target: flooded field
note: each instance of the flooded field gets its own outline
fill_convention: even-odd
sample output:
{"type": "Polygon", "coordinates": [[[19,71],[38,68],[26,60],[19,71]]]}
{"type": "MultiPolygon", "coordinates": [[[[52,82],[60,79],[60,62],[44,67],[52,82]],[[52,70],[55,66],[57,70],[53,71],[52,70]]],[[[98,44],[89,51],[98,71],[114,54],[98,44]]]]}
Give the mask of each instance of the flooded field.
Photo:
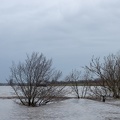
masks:
{"type": "MultiPolygon", "coordinates": [[[[113,101],[108,103],[109,102],[104,102],[106,103],[91,100],[85,99],[70,99],[53,103],[52,103],[38,107],[29,107],[20,105],[14,102],[14,99],[0,99],[0,120],[120,120],[120,106],[118,106],[120,103],[119,99],[117,102],[113,101]],[[116,102],[117,104],[117,105],[115,104],[116,102]]],[[[6,87],[4,86],[5,87],[0,87],[0,96],[11,96],[12,94],[12,90],[10,87],[6,87]]]]}
{"type": "Polygon", "coordinates": [[[60,118],[64,118],[66,116],[67,112],[67,111],[66,109],[63,113],[63,110],[61,110],[63,106],[62,102],[58,103],[50,104],[45,106],[37,107],[28,107],[19,105],[14,102],[14,101],[6,99],[2,99],[1,101],[0,99],[0,120],[60,120],[60,118]],[[66,110],[66,114],[65,112],[66,110]]]}

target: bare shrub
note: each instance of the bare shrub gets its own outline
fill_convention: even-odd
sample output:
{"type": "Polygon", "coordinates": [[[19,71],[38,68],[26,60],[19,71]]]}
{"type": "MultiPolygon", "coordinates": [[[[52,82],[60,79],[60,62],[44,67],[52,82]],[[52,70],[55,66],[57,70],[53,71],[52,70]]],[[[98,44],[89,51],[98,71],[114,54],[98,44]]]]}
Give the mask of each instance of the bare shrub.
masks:
{"type": "Polygon", "coordinates": [[[102,95],[104,93],[106,95],[110,93],[112,93],[112,96],[115,98],[119,98],[120,96],[120,56],[118,55],[114,55],[112,54],[110,55],[106,57],[105,56],[102,63],[100,60],[100,58],[92,58],[92,59],[89,66],[86,66],[86,69],[89,70],[90,73],[92,73],[94,78],[95,78],[95,77],[100,79],[99,85],[95,86],[94,88],[94,92],[96,95],[100,94],[102,95]],[[101,86],[102,87],[97,87],[97,86],[101,86]]]}
{"type": "Polygon", "coordinates": [[[72,91],[78,99],[81,98],[85,98],[88,90],[88,81],[87,83],[88,77],[86,72],[84,75],[85,76],[82,76],[80,71],[75,70],[71,70],[73,71],[66,77],[66,81],[68,81],[68,83],[69,83],[72,90],[72,91]]]}
{"type": "Polygon", "coordinates": [[[54,70],[52,67],[52,61],[51,59],[47,60],[45,56],[42,54],[37,53],[33,52],[31,56],[27,55],[25,62],[19,62],[19,63],[17,66],[14,62],[11,68],[10,84],[20,101],[23,105],[31,106],[35,106],[45,104],[54,100],[57,98],[61,97],[62,93],[63,87],[61,87],[55,86],[51,84],[51,81],[56,81],[61,77],[62,73],[59,71],[54,70]]]}

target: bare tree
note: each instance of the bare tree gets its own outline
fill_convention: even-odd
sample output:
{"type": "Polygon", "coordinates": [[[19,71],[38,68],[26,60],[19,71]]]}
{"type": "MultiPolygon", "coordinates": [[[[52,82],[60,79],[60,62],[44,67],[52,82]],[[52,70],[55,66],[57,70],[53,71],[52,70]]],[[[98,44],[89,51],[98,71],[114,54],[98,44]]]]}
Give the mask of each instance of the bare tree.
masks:
{"type": "Polygon", "coordinates": [[[85,76],[86,80],[85,78],[86,82],[85,82],[87,86],[86,85],[87,89],[87,94],[90,99],[92,97],[94,99],[99,99],[103,101],[104,103],[105,101],[106,96],[110,96],[110,93],[107,86],[105,84],[103,80],[100,80],[100,78],[98,79],[94,79],[93,74],[91,74],[91,72],[87,69],[85,69],[86,73],[85,76]]]}
{"type": "Polygon", "coordinates": [[[62,94],[63,87],[59,88],[61,87],[54,86],[50,83],[52,80],[57,81],[61,76],[63,74],[59,71],[54,70],[52,67],[52,60],[50,59],[47,60],[45,56],[42,54],[37,53],[33,52],[31,56],[27,55],[25,62],[19,62],[19,63],[17,66],[14,62],[11,68],[10,84],[20,101],[23,105],[31,106],[35,106],[45,104],[49,102],[54,100],[57,96],[57,98],[61,96],[62,94]],[[12,79],[12,83],[11,81],[12,79]]]}
{"type": "MultiPolygon", "coordinates": [[[[93,76],[98,78],[102,81],[99,84],[100,87],[101,85],[102,89],[100,90],[104,91],[105,94],[105,91],[108,91],[112,93],[113,95],[113,97],[118,98],[120,97],[120,56],[118,55],[114,55],[112,54],[110,55],[106,57],[105,56],[102,63],[100,60],[100,58],[92,58],[92,60],[90,64],[90,66],[86,66],[86,69],[90,71],[93,75],[93,76]]],[[[97,88],[97,93],[98,91],[98,90],[97,88]]],[[[101,92],[99,92],[99,93],[103,93],[101,92]]]]}
{"type": "Polygon", "coordinates": [[[67,81],[72,85],[70,85],[72,89],[72,90],[75,94],[78,99],[80,98],[80,95],[78,82],[80,79],[81,72],[80,72],[76,70],[72,70],[72,72],[66,77],[66,81],[67,81]]]}
{"type": "Polygon", "coordinates": [[[81,97],[84,98],[85,98],[88,93],[89,87],[89,81],[91,78],[90,73],[89,75],[89,71],[85,70],[87,71],[84,71],[83,78],[82,76],[83,81],[81,93],[81,97]]]}

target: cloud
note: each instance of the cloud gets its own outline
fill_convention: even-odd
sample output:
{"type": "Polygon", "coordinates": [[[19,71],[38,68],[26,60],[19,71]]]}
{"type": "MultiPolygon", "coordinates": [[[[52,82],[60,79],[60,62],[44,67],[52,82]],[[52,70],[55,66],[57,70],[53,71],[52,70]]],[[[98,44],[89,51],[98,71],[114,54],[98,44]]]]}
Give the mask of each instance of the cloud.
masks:
{"type": "Polygon", "coordinates": [[[35,51],[44,53],[48,58],[52,57],[56,67],[59,69],[63,70],[64,73],[68,73],[71,69],[88,64],[89,60],[91,59],[92,55],[101,56],[101,57],[110,53],[119,51],[119,41],[120,37],[119,33],[120,29],[120,0],[44,0],[34,0],[36,1],[30,0],[0,0],[0,43],[0,49],[1,59],[0,64],[2,69],[0,75],[1,79],[5,79],[8,73],[11,62],[13,60],[15,61],[24,60],[26,53],[32,54],[31,52],[35,51]]]}

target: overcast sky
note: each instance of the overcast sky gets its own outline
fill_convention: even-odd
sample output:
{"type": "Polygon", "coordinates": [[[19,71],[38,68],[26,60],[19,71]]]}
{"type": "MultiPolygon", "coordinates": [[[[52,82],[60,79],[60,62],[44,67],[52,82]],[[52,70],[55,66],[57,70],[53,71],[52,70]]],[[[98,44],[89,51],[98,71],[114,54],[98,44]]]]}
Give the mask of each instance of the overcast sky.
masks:
{"type": "Polygon", "coordinates": [[[12,61],[18,62],[19,61],[23,61],[26,57],[26,53],[31,54],[33,51],[41,53],[41,52],[48,58],[53,58],[53,66],[57,69],[62,70],[64,75],[68,74],[72,69],[80,69],[81,66],[88,65],[92,56],[101,57],[105,56],[111,53],[115,53],[120,50],[120,0],[0,0],[0,82],[4,82],[8,77],[10,73],[10,68],[12,61]]]}

